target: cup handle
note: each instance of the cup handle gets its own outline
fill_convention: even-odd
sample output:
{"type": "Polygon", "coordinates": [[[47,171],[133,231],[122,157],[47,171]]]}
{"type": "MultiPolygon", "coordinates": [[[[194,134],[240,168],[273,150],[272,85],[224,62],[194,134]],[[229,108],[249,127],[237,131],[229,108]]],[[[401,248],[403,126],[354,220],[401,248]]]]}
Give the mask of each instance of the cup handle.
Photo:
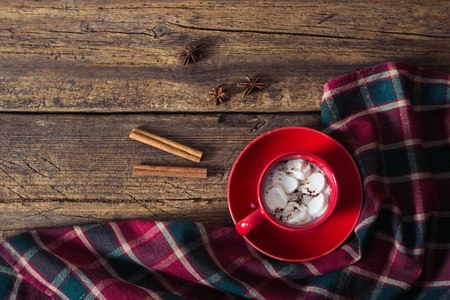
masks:
{"type": "Polygon", "coordinates": [[[264,221],[265,219],[263,215],[259,209],[256,209],[250,214],[244,218],[235,225],[236,229],[240,235],[245,235],[254,229],[264,221]]]}

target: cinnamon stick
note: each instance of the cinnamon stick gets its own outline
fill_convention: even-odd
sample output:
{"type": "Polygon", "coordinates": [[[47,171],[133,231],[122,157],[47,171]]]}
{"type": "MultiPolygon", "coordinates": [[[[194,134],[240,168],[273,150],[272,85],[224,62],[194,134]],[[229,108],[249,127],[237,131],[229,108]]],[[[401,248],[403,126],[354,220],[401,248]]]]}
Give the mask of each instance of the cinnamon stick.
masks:
{"type": "Polygon", "coordinates": [[[202,152],[183,145],[173,141],[167,139],[144,131],[137,128],[133,128],[131,133],[129,137],[136,140],[165,151],[173,154],[190,160],[196,162],[200,162],[202,156],[202,152]]]}
{"type": "Polygon", "coordinates": [[[139,165],[134,165],[133,171],[133,175],[138,176],[148,176],[171,177],[179,177],[202,178],[207,178],[207,169],[205,168],[176,167],[168,166],[161,166],[139,165]]]}

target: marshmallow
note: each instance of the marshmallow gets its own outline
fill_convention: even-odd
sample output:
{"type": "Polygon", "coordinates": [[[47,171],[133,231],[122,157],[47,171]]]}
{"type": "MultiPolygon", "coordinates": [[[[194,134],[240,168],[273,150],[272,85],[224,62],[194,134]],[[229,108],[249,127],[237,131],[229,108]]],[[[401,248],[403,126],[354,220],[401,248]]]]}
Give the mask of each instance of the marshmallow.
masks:
{"type": "Polygon", "coordinates": [[[328,205],[329,190],[327,180],[322,170],[312,163],[302,159],[293,159],[281,163],[273,169],[266,180],[264,187],[264,199],[268,208],[275,218],[292,225],[299,224],[305,224],[321,215],[326,209],[328,205]]]}
{"type": "Polygon", "coordinates": [[[310,201],[308,204],[308,209],[309,213],[313,216],[315,216],[321,213],[325,207],[326,202],[325,197],[323,193],[320,193],[319,195],[310,200],[310,201]]]}
{"type": "Polygon", "coordinates": [[[303,222],[307,219],[307,214],[304,207],[295,202],[289,202],[284,211],[285,214],[287,215],[286,222],[292,224],[297,224],[303,222]]]}
{"type": "Polygon", "coordinates": [[[326,181],[324,175],[320,173],[314,173],[307,179],[314,187],[315,189],[315,193],[318,193],[322,191],[325,186],[326,181]]]}
{"type": "Polygon", "coordinates": [[[300,159],[296,159],[294,160],[289,161],[286,165],[287,170],[292,173],[295,178],[299,180],[304,180],[311,175],[311,165],[305,162],[304,160],[300,159]]]}
{"type": "Polygon", "coordinates": [[[285,222],[292,224],[299,224],[307,222],[309,219],[309,217],[305,210],[304,210],[291,214],[291,217],[285,222]]]}
{"type": "Polygon", "coordinates": [[[274,174],[274,177],[273,182],[277,184],[281,184],[284,188],[287,194],[289,194],[296,190],[298,188],[298,184],[299,184],[298,180],[281,171],[279,171],[274,174]]]}
{"type": "Polygon", "coordinates": [[[283,188],[279,185],[275,185],[267,191],[265,197],[266,203],[269,209],[274,210],[277,208],[284,208],[288,202],[288,198],[283,188]]]}
{"type": "Polygon", "coordinates": [[[316,189],[314,185],[311,182],[307,181],[302,185],[301,184],[300,191],[304,194],[316,194],[316,189]]]}
{"type": "Polygon", "coordinates": [[[284,187],[287,193],[289,194],[293,192],[297,189],[299,183],[297,179],[294,178],[289,176],[285,176],[280,182],[284,187]]]}
{"type": "Polygon", "coordinates": [[[287,212],[294,212],[296,210],[300,210],[301,208],[301,207],[298,203],[294,202],[291,202],[286,206],[284,211],[287,212]]]}

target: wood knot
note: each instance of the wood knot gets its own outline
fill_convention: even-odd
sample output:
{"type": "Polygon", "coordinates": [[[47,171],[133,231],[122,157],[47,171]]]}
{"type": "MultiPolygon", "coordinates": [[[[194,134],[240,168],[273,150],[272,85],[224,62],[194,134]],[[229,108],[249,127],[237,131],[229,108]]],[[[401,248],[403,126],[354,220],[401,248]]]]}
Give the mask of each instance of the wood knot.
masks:
{"type": "Polygon", "coordinates": [[[164,35],[167,34],[168,30],[168,29],[165,25],[162,24],[158,25],[153,29],[154,34],[159,37],[164,35]]]}

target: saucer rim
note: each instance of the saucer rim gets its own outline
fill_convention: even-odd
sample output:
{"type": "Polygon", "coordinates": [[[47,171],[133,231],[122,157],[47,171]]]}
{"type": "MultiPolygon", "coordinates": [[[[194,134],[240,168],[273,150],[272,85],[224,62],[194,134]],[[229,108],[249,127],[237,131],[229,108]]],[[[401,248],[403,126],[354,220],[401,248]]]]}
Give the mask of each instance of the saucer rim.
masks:
{"type": "MultiPolygon", "coordinates": [[[[290,130],[310,131],[312,133],[322,137],[328,143],[332,143],[340,149],[339,156],[346,157],[352,165],[350,172],[355,176],[360,179],[360,172],[353,158],[343,145],[328,135],[318,130],[306,127],[296,126],[289,126],[275,129],[267,132],[254,139],[244,148],[236,160],[230,173],[228,184],[227,199],[229,211],[233,221],[235,224],[240,221],[235,219],[236,217],[231,208],[231,199],[230,194],[233,175],[238,164],[243,158],[245,154],[253,145],[271,134],[275,134],[281,131],[290,130]]],[[[343,228],[349,231],[344,236],[339,243],[336,242],[330,249],[319,254],[307,257],[295,258],[289,258],[281,257],[271,253],[254,244],[250,238],[246,236],[242,237],[258,251],[268,256],[282,261],[295,262],[310,261],[326,255],[337,249],[341,245],[342,245],[351,234],[356,225],[361,213],[363,201],[363,189],[361,180],[359,180],[357,185],[358,191],[354,190],[352,194],[353,196],[351,200],[354,206],[358,208],[358,213],[353,216],[354,218],[352,223],[346,223],[346,228],[343,228]]],[[[312,231],[316,230],[320,230],[320,227],[311,229],[312,231]]],[[[302,149],[297,149],[300,151],[306,151],[302,149]]],[[[258,230],[257,228],[253,230],[258,230]]]]}

